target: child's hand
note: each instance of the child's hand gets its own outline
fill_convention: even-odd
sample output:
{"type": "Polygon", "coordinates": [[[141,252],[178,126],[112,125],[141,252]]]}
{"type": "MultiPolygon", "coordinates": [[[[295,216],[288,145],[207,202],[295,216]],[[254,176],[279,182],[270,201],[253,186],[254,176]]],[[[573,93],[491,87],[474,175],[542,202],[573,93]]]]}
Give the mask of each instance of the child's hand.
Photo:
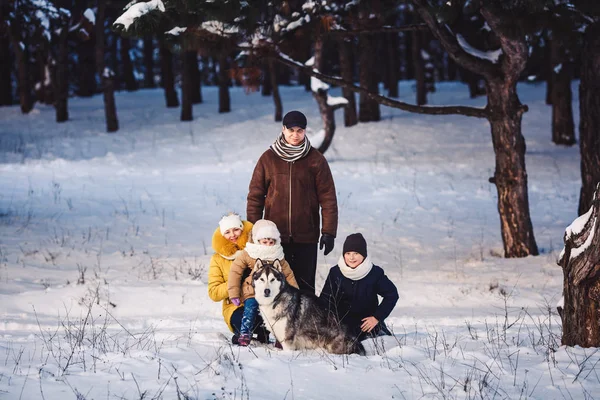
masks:
{"type": "Polygon", "coordinates": [[[363,318],[362,321],[361,330],[364,332],[370,332],[379,322],[375,317],[371,316],[369,317],[363,318]]]}
{"type": "Polygon", "coordinates": [[[231,298],[230,301],[237,307],[239,307],[241,303],[239,298],[231,298]]]}

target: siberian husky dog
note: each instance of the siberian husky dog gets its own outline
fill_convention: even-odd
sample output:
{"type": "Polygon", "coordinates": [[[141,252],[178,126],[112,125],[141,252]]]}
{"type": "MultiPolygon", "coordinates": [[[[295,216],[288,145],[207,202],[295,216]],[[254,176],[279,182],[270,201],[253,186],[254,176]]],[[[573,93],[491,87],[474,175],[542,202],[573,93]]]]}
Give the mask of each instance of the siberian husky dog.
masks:
{"type": "Polygon", "coordinates": [[[365,356],[365,350],[362,344],[341,324],[322,307],[315,295],[303,292],[287,284],[284,276],[281,271],[280,261],[276,260],[272,263],[257,259],[253,269],[253,285],[255,292],[255,298],[259,304],[259,308],[267,328],[281,344],[284,350],[318,349],[320,348],[334,354],[347,354],[356,353],[365,356]]]}

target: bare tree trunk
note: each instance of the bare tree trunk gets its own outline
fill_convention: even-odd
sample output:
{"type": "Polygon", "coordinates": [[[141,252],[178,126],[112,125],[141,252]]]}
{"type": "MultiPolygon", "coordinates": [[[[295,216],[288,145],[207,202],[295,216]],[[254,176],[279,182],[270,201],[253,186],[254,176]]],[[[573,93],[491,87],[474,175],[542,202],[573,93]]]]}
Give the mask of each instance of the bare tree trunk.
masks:
{"type": "Polygon", "coordinates": [[[575,220],[573,224],[567,228],[564,237],[565,247],[558,262],[562,266],[564,279],[563,288],[564,306],[561,313],[562,323],[562,346],[600,347],[600,185],[597,185],[591,203],[589,211],[575,220]]]}
{"type": "Polygon", "coordinates": [[[201,90],[202,86],[201,77],[201,72],[199,68],[198,55],[197,51],[193,51],[194,56],[190,55],[190,60],[191,64],[193,81],[192,88],[192,104],[199,104],[203,102],[202,92],[201,90]]]}
{"type": "Polygon", "coordinates": [[[416,83],[416,105],[423,105],[427,104],[427,94],[425,80],[425,74],[423,58],[421,53],[422,49],[422,36],[420,31],[413,31],[411,34],[411,46],[412,60],[414,64],[414,71],[416,83]]]}
{"type": "Polygon", "coordinates": [[[59,36],[59,40],[57,57],[55,69],[55,96],[56,100],[55,104],[56,116],[56,122],[63,122],[69,120],[68,107],[68,23],[62,27],[59,36]]]}
{"type": "Polygon", "coordinates": [[[30,85],[29,66],[28,60],[29,56],[27,48],[22,49],[18,41],[13,41],[13,48],[15,52],[18,70],[18,89],[20,106],[22,113],[27,114],[33,109],[33,102],[30,85]]]}
{"type": "MultiPolygon", "coordinates": [[[[272,87],[271,69],[271,65],[270,61],[266,60],[264,64],[262,69],[263,75],[261,93],[264,96],[270,96],[272,95],[272,91],[273,85],[272,87]]],[[[276,78],[275,76],[275,80],[276,82],[276,78]]]]}
{"type": "Polygon", "coordinates": [[[591,206],[594,189],[600,180],[600,92],[598,88],[600,84],[600,22],[597,21],[588,27],[585,33],[581,67],[581,79],[579,89],[580,111],[580,144],[582,184],[579,202],[579,215],[585,213],[591,206]]]}
{"type": "Polygon", "coordinates": [[[227,72],[228,70],[228,54],[226,51],[222,51],[219,55],[218,61],[219,63],[219,70],[218,74],[219,78],[219,107],[218,112],[221,113],[230,112],[231,108],[229,90],[229,84],[230,80],[227,72]]]}
{"type": "Polygon", "coordinates": [[[166,104],[167,108],[174,108],[179,107],[179,102],[176,90],[175,89],[175,82],[173,68],[173,55],[163,42],[160,45],[161,71],[161,85],[164,89],[166,104]]]}
{"type": "Polygon", "coordinates": [[[559,38],[554,38],[551,43],[552,51],[552,86],[552,141],[556,144],[570,146],[575,143],[574,123],[573,119],[571,81],[572,75],[572,66],[568,54],[565,54],[565,44],[563,39],[559,38]]]}
{"type": "Polygon", "coordinates": [[[546,104],[551,105],[552,103],[552,99],[553,69],[553,56],[552,41],[549,37],[550,35],[546,32],[545,36],[544,57],[545,65],[543,69],[545,73],[546,85],[546,104]]]}
{"type": "MultiPolygon", "coordinates": [[[[375,67],[375,48],[373,36],[368,34],[361,34],[359,37],[359,64],[360,62],[359,74],[360,86],[367,88],[370,92],[379,93],[375,67]]],[[[379,103],[367,96],[361,93],[359,97],[359,114],[358,118],[360,122],[380,121],[380,108],[379,103]]]]}
{"type": "Polygon", "coordinates": [[[109,69],[105,68],[104,57],[105,50],[104,31],[104,26],[106,6],[106,1],[98,0],[97,4],[96,21],[96,63],[97,71],[100,77],[103,93],[107,132],[116,132],[119,128],[114,95],[113,78],[114,74],[109,69]]]}
{"type": "Polygon", "coordinates": [[[270,84],[272,91],[273,99],[275,107],[275,111],[274,120],[278,122],[282,121],[283,108],[278,86],[277,79],[277,70],[275,65],[275,61],[270,57],[267,62],[268,64],[269,75],[271,84],[270,84]]]}
{"type": "MultiPolygon", "coordinates": [[[[341,78],[347,82],[354,82],[354,74],[351,53],[352,46],[350,42],[341,37],[338,42],[341,78]]],[[[346,127],[352,126],[358,124],[355,95],[353,91],[345,87],[342,87],[342,93],[348,102],[347,106],[344,109],[344,123],[346,127]]]]}
{"type": "Polygon", "coordinates": [[[4,61],[0,65],[0,106],[8,106],[13,104],[12,82],[11,71],[11,65],[10,43],[8,35],[0,35],[0,59],[4,61]]]}
{"type": "Polygon", "coordinates": [[[184,51],[182,54],[182,80],[181,84],[182,88],[182,104],[180,121],[189,121],[193,120],[193,85],[194,81],[193,72],[194,67],[193,63],[196,58],[196,54],[195,51],[184,51]]]}
{"type": "Polygon", "coordinates": [[[494,176],[489,180],[496,185],[498,193],[498,208],[500,216],[502,235],[506,257],[524,257],[530,255],[538,255],[538,250],[533,233],[528,200],[527,175],[525,165],[525,154],[526,150],[525,141],[521,131],[522,115],[524,111],[516,92],[516,82],[512,83],[503,80],[487,81],[488,105],[491,114],[489,118],[491,127],[493,144],[496,157],[496,167],[494,176]]]}
{"type": "Polygon", "coordinates": [[[77,52],[78,88],[77,95],[83,97],[92,97],[96,92],[96,81],[95,74],[96,70],[95,49],[96,48],[94,39],[90,38],[90,39],[77,43],[77,52]]]}
{"type": "Polygon", "coordinates": [[[388,36],[387,46],[388,66],[387,82],[388,90],[388,97],[396,98],[399,96],[398,87],[398,74],[399,70],[398,61],[398,51],[399,53],[398,45],[398,33],[389,33],[388,36]]]}
{"type": "Polygon", "coordinates": [[[125,83],[125,87],[127,91],[134,91],[138,89],[138,85],[134,74],[133,65],[131,59],[130,52],[131,44],[129,38],[121,37],[120,39],[121,45],[120,47],[121,61],[123,68],[123,78],[125,83]]]}
{"type": "Polygon", "coordinates": [[[144,88],[155,88],[154,75],[154,41],[152,35],[149,35],[143,38],[143,51],[144,67],[145,71],[144,76],[144,88]]]}

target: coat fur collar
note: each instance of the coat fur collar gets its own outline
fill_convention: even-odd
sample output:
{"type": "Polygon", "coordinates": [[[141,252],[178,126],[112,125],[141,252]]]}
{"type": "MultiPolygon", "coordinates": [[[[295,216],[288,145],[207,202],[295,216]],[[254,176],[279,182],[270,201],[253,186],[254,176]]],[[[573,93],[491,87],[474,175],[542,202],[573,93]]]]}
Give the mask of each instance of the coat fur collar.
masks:
{"type": "Polygon", "coordinates": [[[238,252],[244,249],[249,239],[253,224],[247,221],[243,221],[243,232],[235,244],[226,239],[221,233],[219,227],[214,231],[212,239],[212,244],[213,250],[224,258],[230,260],[234,260],[238,252]]]}

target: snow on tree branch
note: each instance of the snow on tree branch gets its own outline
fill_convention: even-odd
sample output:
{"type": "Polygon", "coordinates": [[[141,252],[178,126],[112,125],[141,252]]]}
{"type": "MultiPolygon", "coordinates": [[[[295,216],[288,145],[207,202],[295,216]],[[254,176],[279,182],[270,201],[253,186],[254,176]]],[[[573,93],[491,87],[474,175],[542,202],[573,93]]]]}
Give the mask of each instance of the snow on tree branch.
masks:
{"type": "Polygon", "coordinates": [[[497,64],[500,57],[503,53],[502,49],[498,49],[491,51],[483,51],[475,48],[471,46],[461,34],[456,34],[457,41],[462,48],[464,50],[468,53],[478,58],[490,61],[495,64],[497,64]]]}
{"type": "Polygon", "coordinates": [[[131,25],[135,22],[136,19],[152,11],[157,10],[163,12],[165,11],[165,6],[161,0],[151,0],[151,1],[140,3],[135,4],[128,8],[113,24],[113,26],[119,25],[123,25],[125,31],[127,31],[131,25]]]}

